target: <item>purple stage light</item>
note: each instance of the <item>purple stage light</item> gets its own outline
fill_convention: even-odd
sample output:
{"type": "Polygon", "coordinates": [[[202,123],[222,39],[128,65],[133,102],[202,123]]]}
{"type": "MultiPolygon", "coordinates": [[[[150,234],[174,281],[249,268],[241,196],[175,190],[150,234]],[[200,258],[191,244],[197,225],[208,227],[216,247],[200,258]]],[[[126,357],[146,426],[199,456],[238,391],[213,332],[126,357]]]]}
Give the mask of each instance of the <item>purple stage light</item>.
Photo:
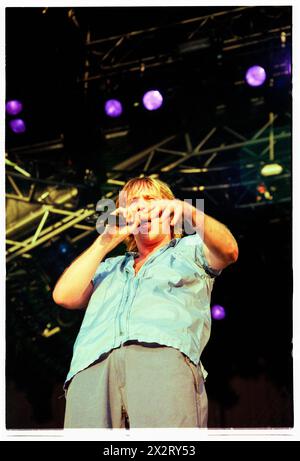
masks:
{"type": "Polygon", "coordinates": [[[111,100],[107,100],[105,104],[105,113],[110,117],[118,117],[122,114],[123,110],[122,105],[120,101],[115,99],[109,99],[111,100]]]}
{"type": "Polygon", "coordinates": [[[6,103],[6,110],[9,115],[16,115],[20,113],[23,109],[23,105],[21,101],[15,100],[11,100],[6,103]]]}
{"type": "Polygon", "coordinates": [[[146,92],[143,97],[143,104],[146,109],[150,111],[159,109],[160,108],[163,102],[163,98],[161,94],[158,90],[153,90],[146,92]]]}
{"type": "Polygon", "coordinates": [[[26,131],[26,127],[24,121],[21,119],[14,119],[10,121],[9,124],[12,131],[17,134],[22,133],[26,131]]]}
{"type": "Polygon", "coordinates": [[[255,87],[263,85],[266,79],[266,72],[264,68],[260,66],[256,65],[251,67],[247,70],[246,75],[245,77],[248,84],[249,85],[255,87]]]}
{"type": "Polygon", "coordinates": [[[216,320],[220,320],[224,319],[226,314],[225,311],[224,307],[223,307],[219,305],[214,305],[211,309],[212,318],[216,320]]]}

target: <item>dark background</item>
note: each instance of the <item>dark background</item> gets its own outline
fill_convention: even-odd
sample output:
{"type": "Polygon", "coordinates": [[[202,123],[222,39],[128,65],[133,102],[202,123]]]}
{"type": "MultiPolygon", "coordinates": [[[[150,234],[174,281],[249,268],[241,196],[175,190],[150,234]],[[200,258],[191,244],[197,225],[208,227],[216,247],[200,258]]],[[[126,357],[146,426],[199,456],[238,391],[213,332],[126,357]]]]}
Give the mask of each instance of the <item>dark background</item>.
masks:
{"type": "MultiPolygon", "coordinates": [[[[268,160],[267,142],[236,148],[194,158],[186,165],[191,168],[208,167],[208,174],[184,173],[177,167],[163,172],[163,165],[171,163],[168,151],[157,154],[146,174],[157,174],[170,185],[179,198],[205,198],[205,211],[228,226],[238,241],[240,254],[238,262],[224,271],[215,284],[212,301],[225,307],[227,316],[221,321],[213,321],[211,338],[201,360],[208,371],[209,428],[293,427],[291,187],[291,138],[279,135],[291,133],[291,75],[285,68],[291,57],[291,7],[253,7],[63,8],[6,8],[6,99],[21,99],[25,105],[21,115],[26,122],[27,132],[17,135],[8,128],[11,117],[7,115],[6,154],[10,161],[30,172],[33,181],[27,181],[9,165],[5,175],[13,177],[24,196],[32,185],[33,191],[28,202],[10,196],[14,191],[11,181],[7,180],[7,221],[8,239],[22,242],[34,234],[39,221],[26,225],[22,220],[45,204],[67,210],[94,209],[97,201],[107,193],[116,194],[120,186],[110,183],[108,179],[123,181],[144,172],[145,162],[133,161],[133,156],[173,135],[179,136],[168,146],[170,150],[187,151],[186,132],[194,148],[214,126],[216,131],[204,149],[242,141],[225,130],[228,126],[245,139],[251,139],[269,119],[269,113],[275,113],[275,157],[284,167],[282,175],[265,179],[260,176],[260,165],[268,160]],[[152,113],[145,111],[139,102],[144,90],[159,87],[164,97],[164,107],[152,113]],[[244,79],[245,70],[255,63],[265,66],[268,77],[263,87],[249,88],[244,79]],[[108,120],[103,111],[103,102],[111,95],[121,98],[124,104],[124,113],[119,120],[108,120]],[[72,187],[78,188],[77,196],[62,206],[57,199],[61,190],[68,191],[72,187]],[[257,188],[261,183],[272,195],[271,201],[260,194],[257,188]],[[126,136],[108,137],[123,130],[128,131],[126,136]],[[280,38],[283,30],[287,34],[284,47],[280,38]],[[38,198],[45,192],[49,193],[45,200],[38,198]],[[204,191],[190,189],[204,185],[204,191]],[[191,50],[192,41],[198,41],[195,49],[191,50]]],[[[84,313],[66,311],[54,304],[51,293],[59,276],[68,264],[97,237],[96,231],[91,231],[83,238],[74,241],[75,229],[69,228],[27,252],[13,258],[8,257],[7,268],[6,360],[7,404],[6,424],[8,429],[61,428],[63,424],[64,400],[62,385],[70,363],[72,347],[84,313]],[[43,332],[57,327],[59,332],[46,338],[43,332]]],[[[97,214],[82,223],[94,228],[97,214]]],[[[49,218],[53,225],[58,216],[49,218]]],[[[269,128],[263,134],[269,136],[269,128]]]]}

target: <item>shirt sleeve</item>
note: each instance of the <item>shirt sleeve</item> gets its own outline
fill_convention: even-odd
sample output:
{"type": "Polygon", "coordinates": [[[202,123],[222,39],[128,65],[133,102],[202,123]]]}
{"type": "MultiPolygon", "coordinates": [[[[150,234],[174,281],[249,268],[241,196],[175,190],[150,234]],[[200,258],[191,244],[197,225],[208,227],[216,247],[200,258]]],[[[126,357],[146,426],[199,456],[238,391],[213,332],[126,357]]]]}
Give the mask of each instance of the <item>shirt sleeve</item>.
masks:
{"type": "Polygon", "coordinates": [[[198,233],[195,233],[195,234],[184,237],[185,241],[186,240],[185,244],[190,247],[191,251],[196,263],[202,267],[204,268],[205,272],[213,278],[221,274],[222,270],[218,270],[211,267],[208,263],[204,253],[204,243],[202,239],[198,233]]]}
{"type": "Polygon", "coordinates": [[[102,279],[106,277],[111,270],[114,270],[116,264],[122,259],[123,259],[123,256],[117,256],[113,257],[108,257],[103,261],[100,262],[92,279],[92,281],[94,285],[99,284],[102,279]]]}

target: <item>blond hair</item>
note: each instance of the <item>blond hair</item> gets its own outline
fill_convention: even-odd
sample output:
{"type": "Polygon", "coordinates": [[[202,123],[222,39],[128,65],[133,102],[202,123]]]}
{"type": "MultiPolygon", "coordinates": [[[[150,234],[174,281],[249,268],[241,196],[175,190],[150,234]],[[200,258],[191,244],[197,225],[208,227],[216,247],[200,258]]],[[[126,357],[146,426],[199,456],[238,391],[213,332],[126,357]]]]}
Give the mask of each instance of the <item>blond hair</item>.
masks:
{"type": "MultiPolygon", "coordinates": [[[[141,192],[146,190],[155,196],[162,199],[167,199],[171,200],[175,199],[175,197],[169,186],[164,182],[158,179],[150,177],[144,176],[146,177],[136,177],[131,179],[126,183],[121,191],[121,196],[124,192],[128,200],[132,195],[137,195],[141,192]]],[[[134,236],[132,234],[125,239],[125,243],[128,251],[137,251],[137,247],[134,236]]],[[[182,234],[173,232],[175,227],[171,226],[171,238],[177,238],[182,236],[182,234]]],[[[119,205],[119,198],[117,198],[117,208],[119,205]]]]}

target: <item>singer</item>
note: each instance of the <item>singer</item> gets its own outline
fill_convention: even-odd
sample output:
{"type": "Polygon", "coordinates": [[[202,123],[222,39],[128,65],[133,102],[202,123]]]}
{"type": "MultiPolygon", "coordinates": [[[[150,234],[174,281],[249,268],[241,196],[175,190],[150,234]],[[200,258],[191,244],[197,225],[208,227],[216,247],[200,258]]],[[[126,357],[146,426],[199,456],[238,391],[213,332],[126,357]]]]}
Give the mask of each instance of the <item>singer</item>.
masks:
{"type": "Polygon", "coordinates": [[[207,426],[208,405],[204,382],[207,374],[200,360],[201,354],[209,339],[211,322],[210,311],[210,298],[215,278],[221,271],[238,258],[238,245],[228,228],[189,203],[175,198],[168,185],[157,179],[146,177],[130,179],[124,186],[117,208],[111,215],[122,217],[123,225],[108,224],[92,245],[67,268],[58,281],[53,292],[53,298],[56,303],[68,309],[86,309],[84,320],[76,340],[70,369],[64,386],[66,395],[65,428],[125,428],[125,417],[130,428],[177,428],[181,427],[202,428],[207,426]],[[127,246],[127,252],[122,256],[106,257],[123,240],[127,246]],[[182,222],[187,222],[194,234],[182,236],[182,222]]]}

